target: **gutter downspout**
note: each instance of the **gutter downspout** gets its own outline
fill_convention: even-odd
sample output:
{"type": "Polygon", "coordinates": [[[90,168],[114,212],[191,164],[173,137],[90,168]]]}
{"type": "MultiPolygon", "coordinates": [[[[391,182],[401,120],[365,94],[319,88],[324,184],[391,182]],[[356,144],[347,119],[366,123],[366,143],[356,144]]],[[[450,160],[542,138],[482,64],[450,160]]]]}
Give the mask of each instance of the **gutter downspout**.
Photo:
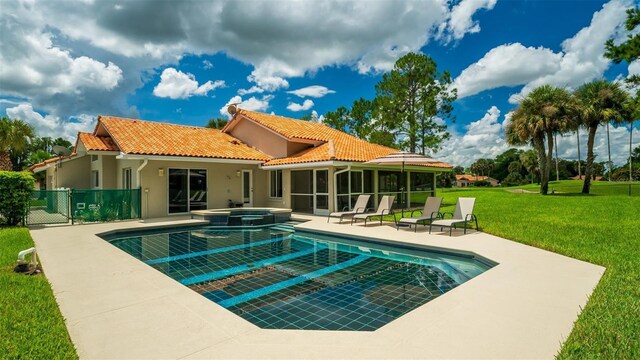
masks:
{"type": "MultiPolygon", "coordinates": [[[[148,159],[146,158],[145,158],[142,164],[137,168],[136,179],[136,187],[140,190],[138,191],[142,192],[141,185],[141,180],[140,175],[142,170],[146,167],[148,163],[148,159]]],[[[146,190],[145,193],[145,216],[148,216],[148,190],[146,190]]],[[[142,213],[142,204],[140,204],[141,210],[140,208],[141,215],[140,213],[140,218],[143,218],[142,213]]],[[[142,198],[142,194],[140,192],[140,199],[142,198]]]]}
{"type": "MultiPolygon", "coordinates": [[[[337,182],[337,175],[351,170],[351,165],[348,165],[347,168],[344,169],[336,172],[334,172],[334,179],[333,183],[334,191],[334,211],[336,211],[338,210],[335,210],[337,205],[337,195],[338,197],[337,190],[338,185],[337,182]]],[[[349,180],[349,189],[350,187],[350,178],[349,180]]]]}

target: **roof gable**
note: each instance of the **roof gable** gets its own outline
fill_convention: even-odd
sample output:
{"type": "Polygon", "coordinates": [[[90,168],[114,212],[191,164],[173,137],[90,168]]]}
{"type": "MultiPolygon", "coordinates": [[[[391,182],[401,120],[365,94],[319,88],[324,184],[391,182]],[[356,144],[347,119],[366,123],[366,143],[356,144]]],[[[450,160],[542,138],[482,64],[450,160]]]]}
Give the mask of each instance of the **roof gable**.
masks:
{"type": "Polygon", "coordinates": [[[92,134],[88,133],[78,132],[78,141],[82,142],[82,143],[87,151],[118,151],[120,150],[113,140],[109,137],[103,136],[96,136],[92,134]]]}
{"type": "Polygon", "coordinates": [[[270,158],[263,153],[246,145],[237,139],[216,129],[172,124],[107,116],[100,116],[98,120],[106,130],[122,152],[127,154],[146,155],[181,156],[190,157],[219,158],[266,161],[270,158]]]}

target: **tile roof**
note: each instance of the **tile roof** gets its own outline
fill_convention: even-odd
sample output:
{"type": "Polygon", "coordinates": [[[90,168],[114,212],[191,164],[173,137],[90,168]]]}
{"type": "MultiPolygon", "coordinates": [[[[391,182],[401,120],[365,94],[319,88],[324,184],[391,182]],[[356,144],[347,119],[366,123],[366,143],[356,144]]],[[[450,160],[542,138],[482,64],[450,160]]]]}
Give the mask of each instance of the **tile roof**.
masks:
{"type": "Polygon", "coordinates": [[[78,135],[80,141],[84,144],[85,148],[89,151],[117,151],[121,150],[118,147],[110,137],[96,136],[89,133],[79,132],[78,135]]]}
{"type": "Polygon", "coordinates": [[[34,170],[52,163],[54,163],[60,160],[63,160],[72,158],[78,156],[75,152],[67,156],[59,156],[51,158],[39,163],[33,165],[28,168],[28,170],[33,172],[34,170]]]}
{"type": "Polygon", "coordinates": [[[459,174],[461,175],[456,175],[456,179],[458,180],[477,181],[494,180],[496,180],[487,176],[479,176],[467,174],[459,174]]]}
{"type": "MultiPolygon", "coordinates": [[[[299,120],[240,109],[239,108],[235,116],[241,115],[258,123],[291,140],[300,139],[326,142],[314,148],[304,150],[285,158],[274,159],[267,162],[263,166],[280,165],[335,160],[340,161],[365,162],[379,157],[386,156],[399,150],[371,143],[340,131],[323,124],[309,121],[299,120]]],[[[441,163],[430,163],[428,167],[445,168],[452,168],[451,164],[441,163]]]]}
{"type": "Polygon", "coordinates": [[[111,136],[121,151],[127,154],[178,156],[266,161],[270,159],[267,155],[243,143],[234,137],[215,129],[171,124],[107,116],[99,116],[98,120],[111,136]]]}

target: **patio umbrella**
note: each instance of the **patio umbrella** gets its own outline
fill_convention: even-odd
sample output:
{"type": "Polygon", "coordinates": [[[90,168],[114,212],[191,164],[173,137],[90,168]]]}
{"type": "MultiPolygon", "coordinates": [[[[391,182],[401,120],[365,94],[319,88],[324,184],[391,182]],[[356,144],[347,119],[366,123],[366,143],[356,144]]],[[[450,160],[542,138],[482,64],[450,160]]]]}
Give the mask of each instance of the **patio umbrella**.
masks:
{"type": "Polygon", "coordinates": [[[420,165],[439,162],[432,158],[424,155],[405,151],[401,151],[381,157],[365,162],[366,164],[385,165],[401,165],[401,179],[402,207],[402,212],[404,211],[406,203],[404,199],[405,185],[406,181],[404,181],[404,171],[405,165],[420,165]]]}

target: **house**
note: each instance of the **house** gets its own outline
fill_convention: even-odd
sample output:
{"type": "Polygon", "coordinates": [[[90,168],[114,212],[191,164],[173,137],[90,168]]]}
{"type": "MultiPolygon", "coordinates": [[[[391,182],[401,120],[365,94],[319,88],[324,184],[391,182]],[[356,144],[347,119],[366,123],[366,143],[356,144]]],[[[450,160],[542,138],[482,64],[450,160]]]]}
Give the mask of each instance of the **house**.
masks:
{"type": "Polygon", "coordinates": [[[498,180],[492,178],[487,176],[479,176],[467,174],[456,175],[456,181],[457,187],[463,187],[474,186],[475,182],[482,181],[488,181],[492,187],[498,186],[499,184],[498,180]]]}
{"type": "MultiPolygon", "coordinates": [[[[584,180],[585,178],[585,176],[583,175],[577,175],[569,178],[572,180],[584,180]]],[[[592,179],[596,181],[602,181],[603,177],[604,176],[593,176],[592,179]]]]}
{"type": "MultiPolygon", "coordinates": [[[[387,155],[398,150],[364,141],[320,123],[299,120],[234,108],[234,116],[222,130],[99,115],[96,127],[92,133],[79,133],[73,154],[69,156],[52,159],[33,166],[31,171],[38,172],[46,171],[46,188],[109,189],[141,188],[142,192],[142,218],[159,217],[210,208],[226,208],[230,202],[248,207],[269,207],[290,208],[294,211],[320,215],[328,214],[332,210],[351,206],[359,194],[372,194],[369,206],[375,206],[379,197],[386,194],[400,195],[400,166],[377,166],[363,163],[369,160],[387,155]]],[[[435,194],[435,174],[452,170],[452,165],[438,162],[422,166],[405,166],[407,196],[411,205],[422,205],[426,196],[435,194]]]]}

